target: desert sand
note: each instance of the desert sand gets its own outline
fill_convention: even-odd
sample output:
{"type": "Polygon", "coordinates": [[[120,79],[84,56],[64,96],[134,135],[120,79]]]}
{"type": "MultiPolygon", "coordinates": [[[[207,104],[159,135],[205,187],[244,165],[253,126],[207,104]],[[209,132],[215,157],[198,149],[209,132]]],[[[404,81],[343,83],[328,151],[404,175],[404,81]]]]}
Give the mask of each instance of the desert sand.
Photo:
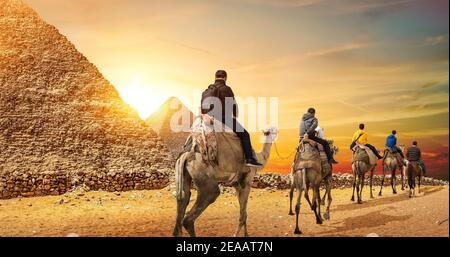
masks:
{"type": "MultiPolygon", "coordinates": [[[[173,189],[168,188],[160,190],[130,191],[126,192],[82,192],[76,191],[57,196],[51,196],[0,200],[0,236],[136,236],[141,237],[170,236],[175,216],[176,203],[172,193],[173,189]]],[[[421,194],[409,199],[406,191],[401,191],[395,196],[389,188],[385,188],[383,197],[378,196],[378,186],[373,200],[368,198],[369,191],[366,187],[363,196],[364,203],[360,205],[350,201],[351,189],[336,189],[332,191],[334,199],[331,211],[331,219],[320,225],[315,224],[314,215],[303,198],[300,220],[303,236],[366,236],[372,232],[380,236],[449,236],[449,186],[426,186],[421,194]]],[[[248,209],[248,227],[250,236],[298,236],[293,234],[295,222],[294,216],[288,216],[288,190],[271,191],[260,189],[252,189],[248,209]]],[[[198,220],[196,224],[198,236],[231,236],[238,221],[238,203],[233,193],[223,193],[214,204],[209,207],[198,220]]]]}

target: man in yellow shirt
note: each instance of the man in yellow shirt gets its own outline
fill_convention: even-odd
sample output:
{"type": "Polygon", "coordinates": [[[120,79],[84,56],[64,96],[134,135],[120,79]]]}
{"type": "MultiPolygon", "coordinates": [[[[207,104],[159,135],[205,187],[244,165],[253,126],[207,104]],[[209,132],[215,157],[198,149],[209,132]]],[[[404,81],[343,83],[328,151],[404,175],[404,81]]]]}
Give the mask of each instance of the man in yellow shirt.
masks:
{"type": "Polygon", "coordinates": [[[367,146],[367,147],[371,149],[377,157],[378,159],[382,159],[383,158],[379,153],[377,149],[372,145],[368,144],[368,136],[366,132],[364,130],[365,126],[364,124],[360,124],[359,126],[359,130],[356,131],[353,136],[352,141],[351,147],[352,151],[356,143],[367,146]]]}

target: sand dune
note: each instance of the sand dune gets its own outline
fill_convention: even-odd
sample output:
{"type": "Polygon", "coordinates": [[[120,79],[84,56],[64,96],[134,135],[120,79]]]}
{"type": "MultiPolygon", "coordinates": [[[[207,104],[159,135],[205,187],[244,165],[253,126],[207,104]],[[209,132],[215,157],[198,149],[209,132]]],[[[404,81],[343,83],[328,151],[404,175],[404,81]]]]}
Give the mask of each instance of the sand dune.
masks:
{"type": "MultiPolygon", "coordinates": [[[[58,196],[10,199],[0,201],[0,236],[127,236],[170,236],[175,216],[175,200],[170,189],[163,190],[133,191],[119,193],[97,192],[78,193],[73,192],[58,196]]],[[[368,199],[368,188],[364,193],[364,202],[361,206],[350,201],[351,189],[337,189],[333,191],[334,200],[332,205],[331,220],[316,226],[314,216],[303,199],[301,213],[301,228],[304,236],[365,236],[372,233],[382,236],[449,236],[449,186],[428,186],[423,188],[423,194],[410,199],[405,190],[394,196],[390,190],[385,190],[384,196],[368,199]]],[[[253,189],[249,200],[248,227],[251,236],[294,236],[294,216],[288,216],[288,191],[282,190],[272,192],[267,190],[253,189]]],[[[218,199],[200,218],[196,224],[198,236],[231,236],[238,221],[238,204],[235,196],[230,193],[224,193],[218,199]]]]}

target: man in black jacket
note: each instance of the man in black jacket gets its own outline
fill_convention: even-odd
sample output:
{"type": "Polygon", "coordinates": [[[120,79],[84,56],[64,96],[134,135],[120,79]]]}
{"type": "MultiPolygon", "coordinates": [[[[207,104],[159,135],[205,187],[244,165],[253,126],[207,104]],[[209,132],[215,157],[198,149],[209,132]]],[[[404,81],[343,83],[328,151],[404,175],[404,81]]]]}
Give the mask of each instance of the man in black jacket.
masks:
{"type": "Polygon", "coordinates": [[[227,73],[223,70],[218,70],[215,75],[215,83],[211,85],[202,93],[201,108],[202,114],[208,114],[224,124],[235,132],[240,139],[245,157],[246,166],[259,167],[263,166],[254,158],[249,134],[237,120],[238,112],[238,107],[234,97],[234,93],[230,87],[226,85],[227,73]]]}
{"type": "Polygon", "coordinates": [[[424,174],[425,176],[426,172],[426,168],[424,163],[422,159],[421,158],[421,153],[420,149],[417,145],[417,141],[415,141],[411,144],[413,145],[407,149],[406,157],[408,161],[412,162],[413,161],[417,161],[421,167],[424,174]]]}

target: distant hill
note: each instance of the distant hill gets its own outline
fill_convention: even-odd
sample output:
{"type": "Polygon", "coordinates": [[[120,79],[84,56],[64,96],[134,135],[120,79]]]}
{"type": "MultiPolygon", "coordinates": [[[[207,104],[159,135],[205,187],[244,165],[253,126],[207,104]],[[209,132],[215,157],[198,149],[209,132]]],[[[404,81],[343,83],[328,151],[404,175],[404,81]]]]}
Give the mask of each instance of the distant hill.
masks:
{"type": "Polygon", "coordinates": [[[152,129],[158,133],[162,140],[164,142],[175,157],[180,153],[185,142],[189,134],[188,130],[190,129],[194,116],[194,115],[177,97],[170,97],[152,114],[146,119],[146,122],[152,129]],[[178,131],[174,131],[171,127],[171,121],[176,127],[174,128],[178,131]],[[183,125],[182,117],[189,118],[183,125]]]}

